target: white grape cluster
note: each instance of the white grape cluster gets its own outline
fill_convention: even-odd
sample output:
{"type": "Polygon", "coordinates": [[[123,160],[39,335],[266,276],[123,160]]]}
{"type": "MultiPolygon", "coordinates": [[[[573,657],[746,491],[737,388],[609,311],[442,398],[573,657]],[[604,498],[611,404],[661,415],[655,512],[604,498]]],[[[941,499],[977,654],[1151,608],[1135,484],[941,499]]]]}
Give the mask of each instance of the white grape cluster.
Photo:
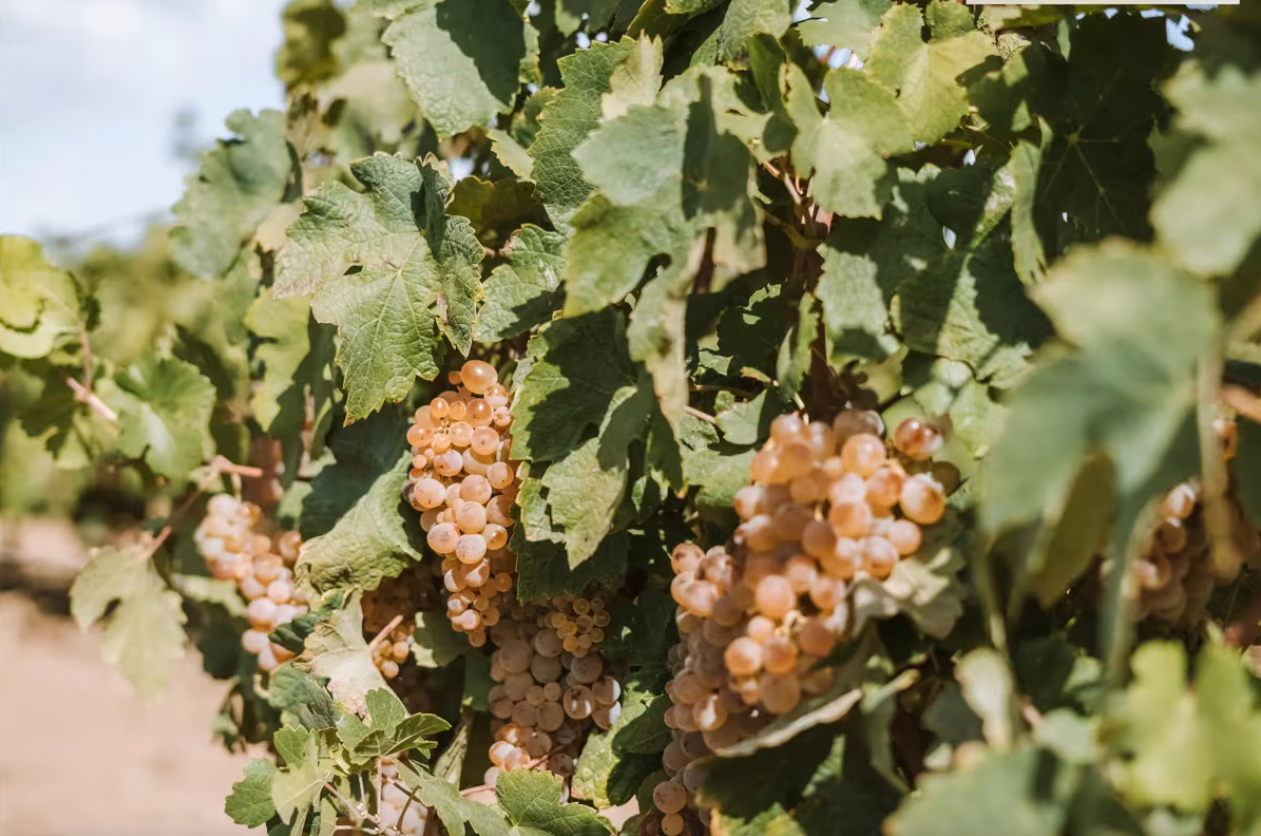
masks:
{"type": "Polygon", "coordinates": [[[415,458],[403,496],[419,511],[429,546],[443,558],[440,569],[448,596],[446,612],[455,630],[466,633],[473,647],[485,645],[487,629],[495,627],[501,617],[498,595],[512,591],[516,559],[506,548],[513,523],[510,511],[518,490],[517,466],[510,460],[511,437],[508,431],[512,422],[507,388],[498,383],[498,372],[487,362],[472,360],[448,378],[456,390],[446,391],[417,411],[407,437],[415,458]]]}
{"type": "MultiPolygon", "coordinates": [[[[1202,512],[1202,492],[1198,483],[1191,481],[1177,486],[1162,499],[1156,522],[1134,571],[1138,592],[1134,616],[1136,620],[1150,618],[1172,625],[1195,622],[1202,616],[1215,588],[1234,582],[1242,567],[1242,559],[1256,565],[1261,560],[1261,535],[1248,521],[1240,504],[1228,496],[1231,532],[1236,551],[1211,555],[1209,538],[1202,512]]],[[[1219,421],[1215,426],[1227,461],[1234,459],[1237,448],[1237,428],[1233,421],[1219,421]]]]}
{"type": "Polygon", "coordinates": [[[521,768],[544,760],[546,769],[566,779],[573,774],[575,759],[591,724],[606,730],[619,720],[621,687],[617,679],[611,675],[599,650],[610,616],[604,598],[596,594],[589,597],[555,596],[541,605],[509,604],[504,618],[491,628],[490,638],[496,649],[491,657],[491,675],[496,684],[488,693],[495,741],[488,752],[494,767],[486,774],[487,783],[494,783],[499,771],[521,768]]]}
{"type": "Polygon", "coordinates": [[[405,571],[397,577],[384,579],[376,589],[365,592],[362,601],[365,633],[376,642],[372,646],[373,663],[387,680],[394,680],[399,676],[403,665],[410,659],[415,641],[415,615],[418,610],[428,609],[436,603],[432,580],[429,574],[412,568],[405,571]],[[383,636],[377,635],[394,622],[394,626],[383,636]]]}
{"type": "Polygon", "coordinates": [[[403,836],[423,836],[426,828],[429,810],[427,806],[409,798],[408,794],[396,782],[398,776],[397,768],[392,759],[384,757],[381,762],[382,783],[379,789],[379,801],[376,815],[382,824],[395,829],[403,836]]]}
{"type": "MultiPolygon", "coordinates": [[[[496,740],[489,749],[493,765],[488,782],[502,769],[514,769],[545,760],[549,770],[565,778],[572,774],[575,755],[590,722],[607,729],[620,715],[620,684],[604,673],[604,660],[597,651],[610,617],[602,598],[558,596],[539,606],[520,604],[515,595],[516,557],[506,548],[513,524],[511,509],[519,489],[519,466],[511,460],[511,398],[493,366],[474,359],[448,377],[455,389],[444,392],[416,413],[407,437],[413,449],[413,467],[403,496],[422,514],[421,521],[429,545],[443,560],[434,566],[447,593],[446,614],[455,629],[466,634],[472,647],[494,644],[490,673],[497,683],[489,693],[496,740]]],[[[389,652],[402,653],[396,641],[389,652]]]]}
{"type": "Polygon", "coordinates": [[[253,503],[241,501],[228,494],[216,494],[209,499],[205,516],[193,537],[215,578],[235,580],[241,593],[248,601],[248,617],[251,627],[243,633],[241,641],[245,650],[258,656],[259,667],[268,673],[294,656],[293,652],[269,640],[269,634],[281,625],[308,611],[308,592],[294,583],[293,569],[303,540],[296,531],[277,532],[273,537],[258,531],[262,518],[261,509],[253,503]]]}
{"type": "Polygon", "coordinates": [[[947,493],[959,484],[959,472],[951,465],[930,461],[943,445],[942,435],[929,424],[911,418],[901,424],[888,445],[883,439],[884,423],[874,411],[848,409],[830,423],[785,414],[772,422],[771,438],[751,462],[752,483],[735,494],[735,510],[742,521],[730,543],[705,551],[691,543],[680,544],[671,555],[675,576],[671,584],[682,641],[670,651],[673,678],[666,688],[673,704],[664,717],[674,736],[662,756],[669,780],[655,787],[654,798],[665,836],[676,836],[684,830],[688,815],[706,824],[707,811],[697,809],[696,792],[703,777],[696,759],[754,734],[775,716],[793,711],[805,695],[822,694],[833,686],[834,669],[819,664],[847,634],[850,623],[849,584],[863,575],[883,582],[900,561],[914,557],[924,540],[923,528],[938,522],[945,514],[947,493]]]}

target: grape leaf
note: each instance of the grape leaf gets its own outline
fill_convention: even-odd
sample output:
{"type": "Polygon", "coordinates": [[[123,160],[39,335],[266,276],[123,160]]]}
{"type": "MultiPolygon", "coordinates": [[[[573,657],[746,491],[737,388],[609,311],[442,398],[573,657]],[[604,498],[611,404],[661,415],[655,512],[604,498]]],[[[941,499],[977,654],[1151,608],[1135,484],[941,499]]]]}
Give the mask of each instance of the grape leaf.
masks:
{"type": "Polygon", "coordinates": [[[287,727],[275,733],[276,748],[286,762],[274,777],[272,783],[272,799],[277,815],[291,826],[292,831],[303,832],[306,820],[323,792],[325,783],[333,777],[333,764],[329,758],[321,756],[319,738],[311,732],[287,727]]]}
{"type": "Polygon", "coordinates": [[[488,247],[494,249],[504,245],[515,231],[524,224],[547,224],[547,217],[542,206],[536,199],[534,185],[527,181],[512,179],[489,181],[470,175],[456,183],[450,207],[450,214],[468,218],[479,241],[488,247]]]}
{"type": "Polygon", "coordinates": [[[702,516],[710,519],[723,520],[733,517],[732,506],[736,492],[750,482],[749,466],[756,451],[754,447],[737,445],[722,441],[714,427],[699,419],[689,416],[680,424],[680,437],[683,443],[683,470],[688,485],[700,486],[694,500],[702,516]]]}
{"type": "Polygon", "coordinates": [[[565,224],[590,193],[592,187],[583,180],[581,169],[571,153],[598,126],[601,115],[601,97],[610,90],[610,78],[616,66],[631,53],[635,42],[625,38],[615,43],[592,43],[590,48],[561,58],[557,63],[565,86],[546,104],[539,117],[540,127],[528,151],[534,162],[533,174],[539,194],[553,222],[558,228],[565,224]]]}
{"type": "Polygon", "coordinates": [[[507,0],[424,0],[393,20],[381,39],[393,52],[400,77],[406,82],[424,117],[442,138],[479,126],[483,126],[498,113],[511,109],[519,84],[520,66],[527,53],[526,28],[522,17],[507,0]]]}
{"type": "Polygon", "coordinates": [[[0,237],[0,292],[4,299],[4,307],[0,314],[0,351],[15,357],[31,359],[46,357],[56,349],[78,338],[81,330],[88,326],[87,301],[81,288],[73,275],[58,268],[47,260],[39,243],[23,237],[6,235],[0,237]]]}
{"type": "Polygon", "coordinates": [[[582,24],[585,18],[590,31],[598,31],[606,26],[616,11],[621,0],[558,0],[555,13],[557,28],[565,35],[572,35],[582,24]]]}
{"type": "Polygon", "coordinates": [[[1051,359],[1031,374],[1015,396],[1005,430],[986,462],[982,519],[994,530],[1033,519],[1067,490],[1085,457],[1096,449],[1111,456],[1122,495],[1137,491],[1160,464],[1159,452],[1175,442],[1194,402],[1194,382],[1189,373],[1215,326],[1216,316],[1205,286],[1139,247],[1115,242],[1095,249],[1081,251],[1061,261],[1039,289],[1038,298],[1063,336],[1080,347],[1076,353],[1051,359]]]}
{"type": "Polygon", "coordinates": [[[1142,240],[1150,237],[1148,213],[1155,166],[1147,136],[1167,107],[1153,87],[1153,79],[1163,76],[1171,52],[1162,22],[1123,12],[1110,18],[1087,16],[1071,28],[1063,59],[1036,43],[1019,54],[1028,73],[1014,80],[1004,108],[1026,107],[1040,118],[1041,139],[1033,144],[1021,142],[1026,157],[1015,156],[1025,171],[1016,170],[1016,202],[1032,207],[1030,222],[1037,246],[1022,235],[1023,250],[1054,255],[1076,242],[1097,240],[1114,233],[1142,240]],[[1127,45],[1123,59],[1110,46],[1122,42],[1127,45]]]}
{"type": "Polygon", "coordinates": [[[912,146],[907,122],[893,94],[873,81],[867,72],[845,68],[828,72],[824,85],[832,107],[827,118],[819,113],[811,83],[802,69],[788,62],[781,72],[781,84],[788,114],[798,130],[792,142],[792,153],[799,173],[814,172],[810,187],[814,200],[824,209],[841,215],[879,217],[895,182],[884,156],[911,150],[912,146]]]}
{"type": "Polygon", "coordinates": [[[719,29],[717,47],[719,61],[730,62],[746,54],[749,40],[758,34],[765,33],[777,39],[785,34],[792,22],[792,4],[783,0],[733,0],[728,6],[719,29]]]}
{"type": "Polygon", "coordinates": [[[418,665],[427,668],[435,668],[445,666],[466,652],[468,648],[467,640],[453,629],[449,620],[440,614],[419,609],[415,615],[415,642],[412,647],[412,655],[418,665]]]}
{"type": "Polygon", "coordinates": [[[989,236],[971,250],[953,250],[932,261],[921,271],[900,284],[893,318],[908,348],[971,364],[980,380],[992,378],[1000,385],[1012,380],[1027,368],[1026,357],[1051,334],[1044,315],[1029,299],[1015,271],[1011,247],[1005,236],[989,236]]]}
{"type": "Polygon", "coordinates": [[[362,706],[369,691],[387,687],[383,678],[373,661],[367,642],[363,636],[361,597],[356,594],[351,596],[345,608],[325,621],[318,623],[306,642],[306,650],[294,663],[301,669],[328,679],[328,690],[348,712],[354,713],[362,706]]]}
{"type": "Polygon", "coordinates": [[[268,683],[268,701],[275,707],[292,715],[305,727],[312,730],[334,728],[342,714],[326,689],[313,676],[291,665],[283,665],[272,674],[268,683]]]}
{"type": "Polygon", "coordinates": [[[561,803],[564,780],[550,772],[520,769],[502,773],[497,783],[496,794],[500,806],[512,825],[514,836],[603,836],[614,832],[615,827],[591,808],[577,803],[561,803]]]}
{"type": "Polygon", "coordinates": [[[962,362],[938,358],[929,365],[926,356],[912,352],[903,362],[903,373],[906,383],[914,387],[914,401],[929,415],[949,415],[953,436],[960,441],[969,454],[977,458],[985,456],[1001,431],[1006,415],[1006,408],[991,397],[989,387],[977,381],[970,366],[962,362]]]}
{"type": "Polygon", "coordinates": [[[1244,832],[1261,821],[1261,711],[1237,654],[1219,643],[1208,644],[1201,652],[1196,663],[1197,680],[1194,689],[1187,689],[1185,650],[1171,642],[1152,642],[1139,647],[1132,659],[1134,679],[1112,721],[1109,738],[1124,759],[1119,766],[1121,791],[1134,802],[1144,805],[1170,805],[1186,811],[1205,811],[1217,796],[1231,799],[1233,813],[1244,832]]]}
{"type": "Polygon", "coordinates": [[[1248,76],[1240,66],[1226,66],[1213,73],[1198,62],[1187,62],[1166,88],[1166,94],[1179,111],[1176,127],[1181,133],[1203,137],[1206,144],[1196,149],[1158,196],[1150,217],[1163,243],[1185,266],[1200,273],[1227,275],[1237,267],[1261,235],[1261,211],[1250,197],[1261,189],[1261,162],[1245,137],[1256,135],[1261,128],[1261,78],[1255,72],[1248,76]]]}
{"type": "Polygon", "coordinates": [[[246,314],[245,323],[252,333],[262,340],[255,350],[255,358],[262,366],[262,378],[254,388],[250,401],[253,415],[263,430],[287,445],[286,464],[295,471],[302,453],[301,432],[306,422],[309,396],[314,416],[310,454],[315,459],[323,452],[324,436],[331,422],[334,393],[332,370],[334,347],[331,333],[311,320],[310,301],[302,297],[273,300],[270,289],[262,289],[246,314]]]}
{"type": "Polygon", "coordinates": [[[785,336],[777,358],[776,375],[780,396],[786,402],[791,401],[799,392],[811,365],[814,345],[819,333],[819,316],[816,299],[807,293],[799,303],[797,321],[785,336]]]}
{"type": "Polygon", "coordinates": [[[1003,832],[1012,836],[1059,836],[1065,826],[1076,785],[1076,775],[1061,766],[1050,753],[1040,749],[1026,748],[1009,752],[992,752],[973,768],[939,775],[927,773],[921,778],[921,790],[897,811],[886,826],[893,833],[904,836],[967,836],[984,831],[998,821],[1003,822],[1003,832]]]}
{"type": "Polygon", "coordinates": [[[233,785],[232,791],[225,801],[224,811],[235,823],[251,828],[265,824],[277,813],[272,798],[272,783],[277,772],[275,764],[269,760],[255,757],[246,764],[244,778],[233,785]]]}
{"type": "Polygon", "coordinates": [[[517,336],[548,321],[561,305],[560,277],[564,270],[563,249],[566,237],[558,233],[550,232],[533,225],[526,225],[515,234],[507,247],[508,261],[495,268],[483,286],[484,300],[478,312],[475,337],[478,343],[492,344],[517,336]]]}
{"type": "Polygon", "coordinates": [[[819,3],[810,10],[811,18],[796,24],[804,43],[809,47],[834,46],[840,49],[849,49],[861,56],[867,56],[871,40],[882,17],[892,7],[889,0],[832,0],[819,3]]]}
{"type": "Polygon", "coordinates": [[[408,716],[400,699],[388,687],[368,691],[365,700],[368,711],[367,722],[354,715],[346,715],[339,724],[337,732],[347,751],[347,757],[357,764],[368,765],[377,759],[401,752],[417,750],[427,756],[438,744],[426,737],[450,729],[450,724],[435,715],[420,713],[408,716]]]}
{"type": "Polygon", "coordinates": [[[637,376],[626,351],[624,319],[618,312],[610,311],[553,322],[531,338],[528,350],[533,362],[523,380],[518,377],[518,391],[514,411],[513,455],[523,459],[540,462],[560,459],[578,446],[589,428],[604,425],[614,402],[638,388],[637,376]]]}
{"type": "Polygon", "coordinates": [[[350,169],[366,190],[360,194],[339,183],[327,184],[306,199],[307,210],[289,231],[290,243],[280,252],[274,298],[316,292],[311,308],[319,321],[338,325],[342,341],[337,358],[346,373],[348,422],[364,418],[388,400],[400,400],[409,392],[417,375],[429,380],[437,375],[446,352],[439,333],[446,335],[458,351],[468,353],[471,343],[482,250],[467,219],[445,214],[453,182],[432,156],[419,164],[399,156],[379,155],[355,162],[350,169]]]}
{"type": "Polygon", "coordinates": [[[897,92],[897,104],[906,116],[911,135],[917,142],[934,143],[954,129],[968,109],[969,102],[966,88],[958,82],[958,78],[996,53],[991,41],[974,27],[972,11],[961,4],[932,0],[922,17],[917,6],[896,4],[881,20],[880,29],[873,38],[865,69],[878,84],[897,92]],[[930,35],[926,42],[922,34],[926,24],[930,35]]]}
{"type": "Polygon", "coordinates": [[[416,792],[420,800],[434,809],[449,833],[462,833],[467,822],[479,836],[511,836],[512,832],[502,812],[496,807],[471,800],[461,795],[456,785],[429,772],[404,761],[397,765],[399,774],[405,785],[416,792]]]}
{"type": "Polygon", "coordinates": [[[186,193],[173,209],[177,224],[171,231],[172,250],[177,261],[185,270],[206,277],[222,276],[232,266],[242,248],[277,205],[292,199],[291,191],[299,187],[300,175],[297,155],[285,138],[285,114],[274,110],[262,110],[256,117],[246,110],[237,110],[227,117],[226,125],[238,138],[218,141],[218,147],[204,154],[199,172],[189,177],[186,193]]]}
{"type": "Polygon", "coordinates": [[[209,425],[216,398],[214,385],[199,373],[196,366],[174,358],[163,358],[150,351],[127,367],[119,370],[113,378],[117,388],[105,398],[118,412],[120,433],[118,447],[126,456],[144,460],[154,472],[175,479],[183,479],[204,461],[212,448],[209,425]]]}
{"type": "MultiPolygon", "coordinates": [[[[621,299],[639,284],[652,261],[660,256],[678,264],[699,265],[699,251],[687,256],[698,236],[713,227],[712,261],[720,268],[712,284],[718,290],[730,276],[758,268],[766,261],[758,212],[751,200],[753,159],[743,143],[723,124],[726,103],[733,98],[730,74],[695,72],[673,79],[654,106],[631,106],[624,115],[603,121],[599,130],[572,152],[586,179],[602,191],[571,218],[575,234],[566,252],[566,316],[592,312],[621,299]]],[[[677,267],[672,285],[685,289],[696,268],[677,267]]]]}
{"type": "Polygon", "coordinates": [[[611,588],[627,573],[629,540],[625,532],[615,532],[606,537],[589,559],[573,568],[563,544],[549,540],[527,541],[523,527],[519,526],[513,532],[510,548],[518,557],[518,596],[523,600],[535,600],[542,597],[563,594],[580,595],[593,586],[611,588]]]}
{"type": "Polygon", "coordinates": [[[82,630],[103,619],[104,625],[104,656],[109,663],[118,667],[125,674],[142,697],[151,698],[164,690],[184,656],[186,638],[181,626],[186,622],[179,595],[167,588],[148,555],[138,547],[123,549],[106,547],[97,550],[75,580],[71,588],[71,612],[82,630]]]}

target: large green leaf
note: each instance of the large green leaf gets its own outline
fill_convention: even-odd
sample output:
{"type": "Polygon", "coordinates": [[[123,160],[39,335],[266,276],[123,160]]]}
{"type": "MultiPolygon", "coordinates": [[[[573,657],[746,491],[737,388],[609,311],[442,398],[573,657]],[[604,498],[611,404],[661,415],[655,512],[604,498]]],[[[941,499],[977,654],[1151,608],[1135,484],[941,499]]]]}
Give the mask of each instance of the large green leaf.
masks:
{"type": "Polygon", "coordinates": [[[406,418],[383,413],[367,421],[336,432],[329,441],[337,464],[325,468],[313,481],[313,491],[302,507],[301,529],[308,538],[303,545],[299,572],[319,589],[354,587],[365,589],[375,588],[383,578],[395,576],[421,556],[424,540],[417,512],[401,500],[401,492],[411,466],[411,452],[405,448],[406,418]]]}
{"type": "Polygon", "coordinates": [[[598,126],[602,112],[601,97],[610,90],[610,79],[615,68],[633,49],[634,41],[623,39],[616,43],[593,43],[590,48],[562,58],[557,62],[565,85],[546,106],[539,117],[540,127],[528,153],[534,161],[533,174],[539,195],[555,225],[565,224],[592,191],[571,152],[598,126]]]}
{"type": "Polygon", "coordinates": [[[502,773],[499,778],[496,790],[499,805],[513,826],[513,836],[603,836],[614,832],[614,827],[591,808],[578,803],[562,803],[563,779],[546,771],[520,769],[502,773]]]}
{"type": "Polygon", "coordinates": [[[1126,496],[1140,490],[1161,464],[1163,453],[1175,443],[1195,404],[1194,367],[1215,328],[1216,314],[1206,287],[1144,249],[1116,242],[1091,250],[1083,250],[1062,261],[1037,293],[1063,338],[1078,347],[1076,351],[1052,353],[1015,394],[1005,431],[987,462],[981,516],[994,529],[1033,520],[1064,495],[1086,457],[1098,451],[1111,457],[1119,491],[1126,496]]]}
{"type": "Polygon", "coordinates": [[[482,249],[467,219],[445,214],[453,182],[433,157],[419,163],[397,156],[380,155],[355,162],[350,168],[365,190],[358,193],[339,183],[328,184],[306,198],[306,211],[289,231],[290,242],[279,256],[275,298],[315,292],[312,309],[318,321],[337,324],[342,341],[337,356],[346,378],[348,421],[362,419],[388,401],[398,401],[410,391],[417,375],[429,380],[437,375],[445,355],[443,333],[464,354],[471,346],[482,249]]]}
{"type": "Polygon", "coordinates": [[[40,244],[24,237],[0,235],[0,293],[5,301],[0,314],[0,352],[20,358],[32,359],[45,357],[58,348],[78,339],[81,330],[87,327],[86,299],[74,276],[58,268],[48,261],[40,244]]]}
{"type": "Polygon", "coordinates": [[[971,9],[958,3],[932,0],[922,17],[917,6],[898,4],[882,17],[880,30],[874,37],[865,69],[877,83],[897,92],[897,103],[906,117],[913,140],[932,144],[954,129],[969,107],[968,91],[958,78],[997,53],[990,38],[976,30],[971,9]],[[929,34],[926,42],[922,33],[926,25],[929,34]]]}
{"type": "Polygon", "coordinates": [[[209,456],[212,443],[209,426],[216,399],[215,386],[198,372],[197,367],[178,359],[161,357],[154,353],[148,353],[115,375],[116,388],[107,399],[117,412],[120,431],[118,446],[125,455],[145,461],[156,473],[174,479],[184,479],[209,456]]]}
{"type": "Polygon", "coordinates": [[[286,139],[285,115],[279,111],[265,110],[254,116],[247,110],[237,110],[226,119],[228,129],[240,138],[218,141],[218,147],[204,155],[199,171],[189,177],[187,191],[173,210],[177,223],[170,234],[174,255],[181,266],[193,273],[208,277],[224,275],[238,257],[238,253],[276,206],[293,198],[289,193],[298,186],[299,168],[296,154],[286,139]]]}
{"type": "Polygon", "coordinates": [[[826,118],[819,113],[813,89],[805,73],[793,63],[784,64],[782,80],[787,111],[798,131],[791,147],[797,171],[803,175],[813,171],[810,190],[815,201],[826,211],[857,217],[880,217],[896,180],[886,160],[886,155],[910,151],[913,147],[907,121],[892,92],[876,83],[868,72],[845,68],[829,72],[824,83],[831,108],[826,118]]]}
{"type": "Polygon", "coordinates": [[[1205,274],[1229,274],[1244,259],[1261,235],[1261,205],[1253,198],[1261,189],[1261,156],[1248,138],[1261,133],[1261,74],[1246,74],[1242,67],[1228,65],[1213,72],[1197,62],[1188,62],[1166,88],[1167,95],[1180,112],[1175,127],[1181,134],[1202,137],[1205,144],[1196,148],[1158,198],[1152,209],[1152,221],[1163,243],[1184,265],[1205,274]]]}
{"type": "Polygon", "coordinates": [[[406,82],[423,115],[438,134],[444,137],[487,124],[496,114],[511,109],[520,83],[520,66],[527,53],[526,24],[509,0],[424,0],[394,20],[381,38],[393,52],[400,77],[406,82]]]}
{"type": "Polygon", "coordinates": [[[179,595],[168,588],[154,567],[149,555],[139,548],[118,549],[107,547],[97,551],[75,580],[71,590],[71,611],[80,627],[85,629],[102,618],[105,624],[104,653],[106,660],[119,667],[143,698],[153,697],[163,691],[183,657],[186,639],[182,627],[186,620],[179,595]]]}

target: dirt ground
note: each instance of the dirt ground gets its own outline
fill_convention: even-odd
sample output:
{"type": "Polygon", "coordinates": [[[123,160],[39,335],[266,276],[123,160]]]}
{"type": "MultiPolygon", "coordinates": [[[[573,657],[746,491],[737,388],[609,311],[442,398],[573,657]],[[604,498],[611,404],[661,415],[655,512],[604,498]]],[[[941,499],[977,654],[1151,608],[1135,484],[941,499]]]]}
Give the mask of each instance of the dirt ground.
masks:
{"type": "Polygon", "coordinates": [[[249,832],[232,823],[222,811],[225,794],[240,776],[248,755],[230,755],[210,739],[210,724],[227,686],[206,676],[192,652],[166,694],[154,702],[142,703],[122,676],[102,660],[99,633],[81,633],[69,618],[47,612],[19,591],[0,592],[0,836],[224,836],[249,832]]]}

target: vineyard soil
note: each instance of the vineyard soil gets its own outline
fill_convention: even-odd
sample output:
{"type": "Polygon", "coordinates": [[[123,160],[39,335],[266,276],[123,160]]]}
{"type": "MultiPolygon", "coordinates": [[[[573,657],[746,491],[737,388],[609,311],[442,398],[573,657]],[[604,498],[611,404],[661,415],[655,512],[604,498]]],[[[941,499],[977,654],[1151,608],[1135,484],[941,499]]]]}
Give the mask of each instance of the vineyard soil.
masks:
{"type": "Polygon", "coordinates": [[[81,633],[69,618],[47,612],[19,591],[0,593],[0,658],[5,666],[0,681],[0,785],[0,832],[8,836],[76,836],[88,831],[99,836],[135,836],[146,833],[216,836],[241,833],[239,827],[223,814],[223,789],[237,778],[249,756],[229,754],[211,739],[204,719],[215,713],[226,689],[201,671],[199,661],[191,656],[181,665],[168,693],[149,703],[138,701],[132,688],[102,657],[100,633],[81,633]]]}

